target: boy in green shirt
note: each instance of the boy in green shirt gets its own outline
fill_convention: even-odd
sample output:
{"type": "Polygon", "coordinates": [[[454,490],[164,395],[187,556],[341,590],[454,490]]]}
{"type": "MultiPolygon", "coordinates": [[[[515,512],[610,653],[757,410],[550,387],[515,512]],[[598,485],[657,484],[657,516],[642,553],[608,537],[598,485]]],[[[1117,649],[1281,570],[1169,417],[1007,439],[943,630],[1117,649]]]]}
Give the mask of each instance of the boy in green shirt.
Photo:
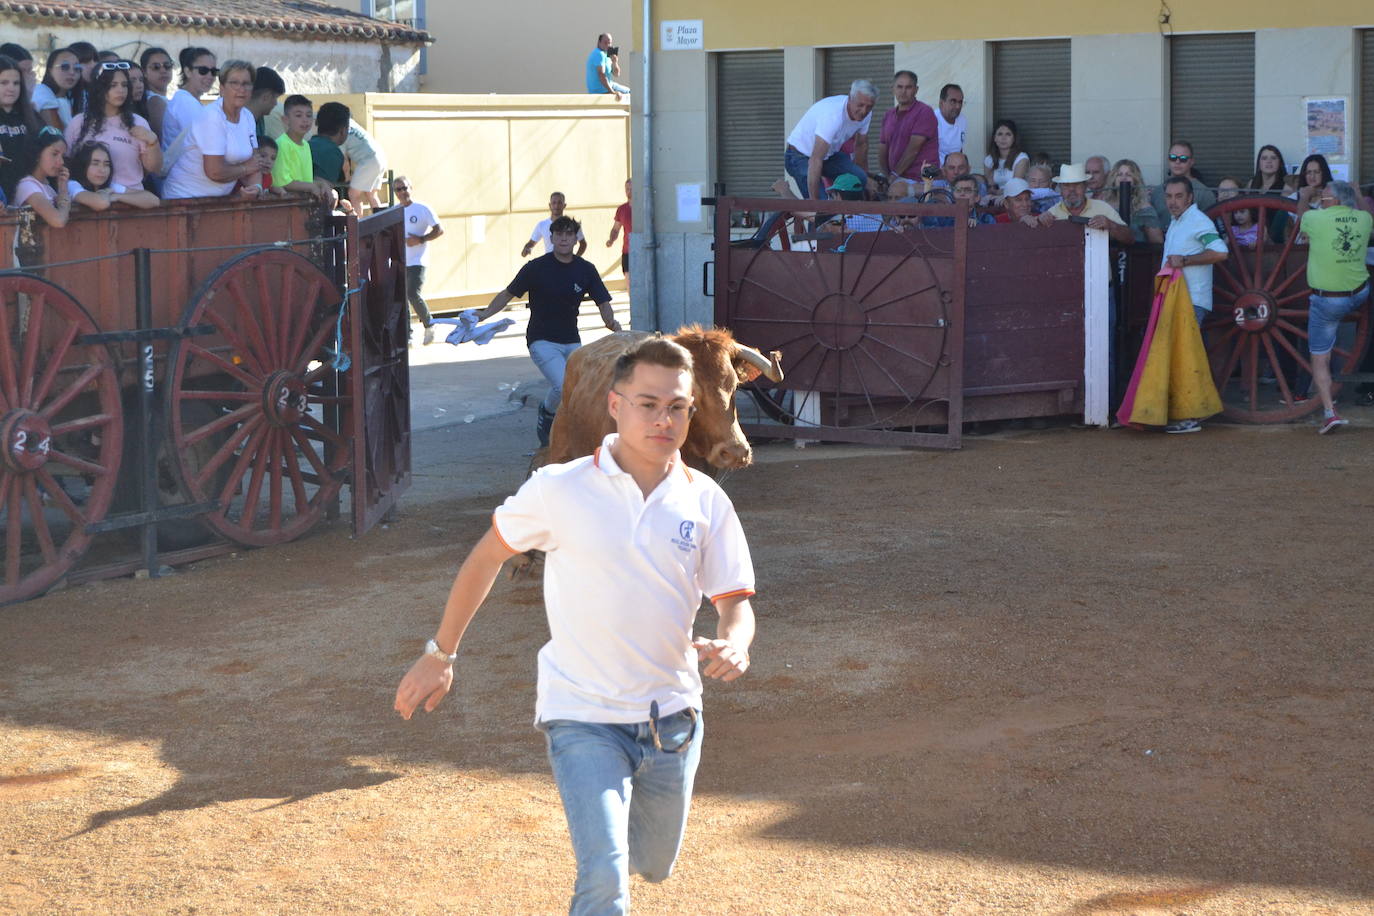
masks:
{"type": "Polygon", "coordinates": [[[308,193],[332,205],[337,202],[337,196],[327,180],[315,176],[311,147],[305,139],[314,123],[313,107],[309,99],[301,95],[293,95],[286,98],[283,108],[286,131],[277,141],[277,159],[272,171],[273,187],[293,192],[308,193]]]}

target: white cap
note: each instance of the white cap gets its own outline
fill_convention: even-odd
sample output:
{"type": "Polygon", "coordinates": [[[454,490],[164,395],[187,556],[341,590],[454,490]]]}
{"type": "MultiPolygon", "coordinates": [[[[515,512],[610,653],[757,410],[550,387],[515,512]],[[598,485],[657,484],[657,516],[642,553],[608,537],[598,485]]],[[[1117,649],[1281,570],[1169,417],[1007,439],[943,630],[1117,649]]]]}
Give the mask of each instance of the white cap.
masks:
{"type": "Polygon", "coordinates": [[[1003,188],[1003,195],[1006,197],[1012,197],[1031,190],[1029,184],[1022,178],[1013,177],[1007,181],[1003,188]]]}

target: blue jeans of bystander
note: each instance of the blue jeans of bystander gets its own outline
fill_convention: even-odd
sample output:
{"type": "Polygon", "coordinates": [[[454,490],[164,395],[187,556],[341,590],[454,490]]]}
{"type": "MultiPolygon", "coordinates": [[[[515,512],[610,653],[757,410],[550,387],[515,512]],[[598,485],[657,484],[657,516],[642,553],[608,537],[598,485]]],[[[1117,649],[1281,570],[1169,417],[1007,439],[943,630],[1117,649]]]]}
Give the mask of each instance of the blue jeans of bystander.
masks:
{"type": "Polygon", "coordinates": [[[658,730],[663,751],[656,749],[648,722],[626,725],[553,720],[538,724],[546,737],[551,768],[562,799],[577,864],[577,876],[569,916],[609,916],[626,913],[629,907],[629,874],[635,873],[654,883],[669,877],[682,842],[703,736],[703,721],[698,713],[694,725],[686,710],[659,719],[658,730]]]}
{"type": "MultiPolygon", "coordinates": [[[[836,151],[822,162],[822,178],[833,179],[847,173],[855,175],[861,182],[866,183],[868,178],[867,173],[855,163],[847,153],[836,151]]],[[[786,172],[797,182],[800,197],[809,198],[808,177],[809,157],[788,146],[785,151],[784,165],[786,172]]],[[[823,188],[819,199],[827,199],[823,188]]]]}
{"type": "Polygon", "coordinates": [[[535,340],[528,343],[528,348],[532,361],[548,381],[551,387],[543,402],[544,409],[551,414],[556,413],[560,401],[567,360],[580,345],[576,343],[559,343],[543,340],[535,340]]]}

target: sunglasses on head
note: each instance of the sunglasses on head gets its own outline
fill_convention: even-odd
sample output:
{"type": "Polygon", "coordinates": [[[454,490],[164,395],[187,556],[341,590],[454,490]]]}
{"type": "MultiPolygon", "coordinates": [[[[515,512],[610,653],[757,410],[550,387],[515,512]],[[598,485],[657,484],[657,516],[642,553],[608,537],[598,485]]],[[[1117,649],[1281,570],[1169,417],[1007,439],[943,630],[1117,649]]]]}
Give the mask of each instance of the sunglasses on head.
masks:
{"type": "Polygon", "coordinates": [[[201,65],[197,65],[186,68],[197,72],[202,76],[213,75],[218,75],[220,71],[218,67],[205,66],[201,65]]]}
{"type": "Polygon", "coordinates": [[[1168,154],[1168,160],[1175,162],[1184,162],[1188,161],[1192,158],[1191,155],[1184,154],[1180,155],[1174,154],[1168,154]]]}
{"type": "Polygon", "coordinates": [[[127,71],[131,69],[131,63],[127,61],[116,61],[114,62],[102,62],[99,66],[100,71],[122,70],[127,71]]]}

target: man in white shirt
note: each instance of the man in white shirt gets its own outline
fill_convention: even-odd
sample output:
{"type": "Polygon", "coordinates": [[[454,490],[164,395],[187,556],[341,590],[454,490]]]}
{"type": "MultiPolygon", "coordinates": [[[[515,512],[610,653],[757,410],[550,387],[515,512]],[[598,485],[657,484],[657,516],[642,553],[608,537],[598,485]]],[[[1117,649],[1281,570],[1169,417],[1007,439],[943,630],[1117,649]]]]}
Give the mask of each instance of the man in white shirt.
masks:
{"type": "MultiPolygon", "coordinates": [[[[521,258],[528,257],[537,243],[543,242],[545,254],[551,253],[554,249],[551,231],[552,222],[563,215],[566,205],[565,195],[561,192],[556,191],[551,194],[548,204],[550,216],[537,223],[529,239],[522,249],[521,258]]],[[[576,257],[582,257],[586,249],[586,241],[583,233],[579,228],[577,238],[576,257]]]]}
{"type": "Polygon", "coordinates": [[[848,95],[823,98],[810,107],[787,138],[784,160],[785,171],[796,181],[800,196],[811,199],[826,199],[822,179],[833,179],[844,173],[852,174],[871,191],[877,194],[877,185],[868,177],[868,132],[871,121],[871,113],[877,98],[877,91],[871,80],[854,80],[848,95]],[[839,148],[853,136],[855,140],[855,153],[853,159],[839,148]]]}
{"type": "Polygon", "coordinates": [[[964,97],[961,87],[953,83],[942,86],[937,113],[937,125],[939,129],[939,152],[941,165],[950,153],[963,151],[967,130],[966,118],[962,112],[964,97]]]}
{"type": "MultiPolygon", "coordinates": [[[[1198,207],[1194,201],[1192,179],[1184,175],[1175,175],[1167,178],[1162,187],[1164,202],[1172,219],[1166,232],[1163,250],[1164,266],[1182,270],[1199,327],[1212,311],[1213,265],[1228,258],[1228,249],[1216,226],[1198,207]]],[[[1202,429],[1198,419],[1181,419],[1165,427],[1167,433],[1192,433],[1202,429]]]]}
{"type": "Polygon", "coordinates": [[[434,343],[433,318],[421,293],[428,259],[428,243],[442,236],[444,231],[438,219],[430,208],[412,198],[413,189],[408,178],[404,176],[396,176],[392,183],[393,192],[398,203],[403,207],[406,239],[406,263],[407,297],[412,308],[424,327],[423,344],[428,345],[434,343]]]}
{"type": "Polygon", "coordinates": [[[565,810],[578,870],[570,914],[627,913],[631,872],[657,883],[669,877],[680,848],[703,738],[700,661],[706,676],[732,682],[747,670],[754,631],[752,562],[739,520],[726,494],[706,475],[689,471],[679,456],[694,408],[691,354],[671,340],[650,337],[636,344],[618,358],[606,403],[617,429],[593,455],[539,470],[493,514],[492,524],[457,573],[437,634],[399,684],[393,707],[407,720],[420,705],[432,712],[452,686],[454,658],[464,632],[510,555],[530,549],[545,550],[545,601],[551,638],[539,652],[535,726],[545,733],[551,767],[565,810]],[[716,639],[692,635],[702,597],[710,597],[719,615],[716,639]]]}

